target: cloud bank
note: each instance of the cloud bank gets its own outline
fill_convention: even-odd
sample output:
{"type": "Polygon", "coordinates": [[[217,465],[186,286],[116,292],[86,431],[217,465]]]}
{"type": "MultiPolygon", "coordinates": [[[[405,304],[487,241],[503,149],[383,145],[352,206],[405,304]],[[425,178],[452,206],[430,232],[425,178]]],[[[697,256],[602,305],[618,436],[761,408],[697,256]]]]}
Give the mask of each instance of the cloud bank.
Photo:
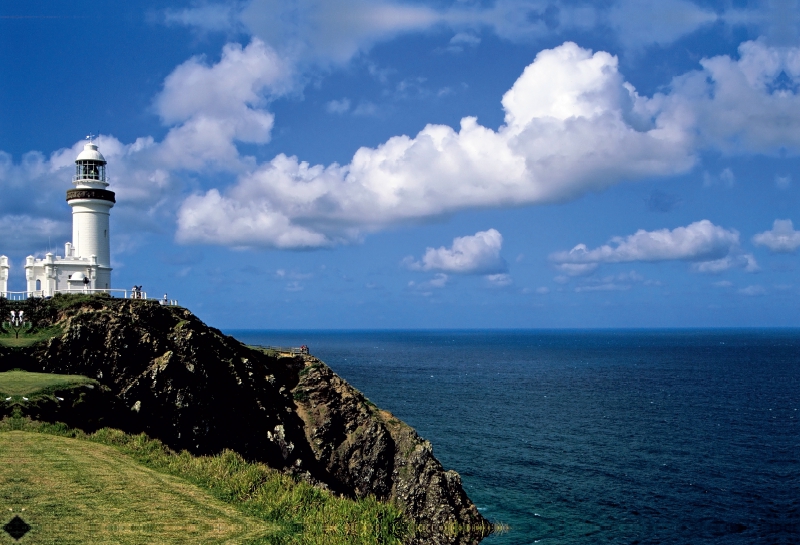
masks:
{"type": "MultiPolygon", "coordinates": [[[[651,97],[640,96],[619,72],[617,58],[605,52],[593,52],[569,42],[539,53],[501,100],[506,122],[496,130],[480,125],[475,117],[463,117],[459,128],[428,124],[415,136],[399,135],[374,148],[360,148],[348,164],[312,165],[284,154],[262,163],[239,152],[238,142],[261,144],[269,141],[274,123],[269,101],[289,91],[294,77],[290,63],[264,42],[254,39],[247,47],[229,43],[216,64],[195,56],[172,71],[153,106],[169,130],[162,142],[144,136],[127,145],[108,135],[97,141],[114,167],[110,170],[120,213],[161,228],[177,217],[176,239],[180,242],[258,248],[319,248],[361,240],[367,234],[392,225],[425,221],[467,209],[532,205],[564,201],[623,182],[686,172],[695,165],[699,150],[793,156],[800,153],[800,99],[795,82],[800,82],[800,48],[773,47],[759,41],[742,44],[738,61],[726,56],[703,60],[701,69],[676,78],[670,88],[651,97]],[[203,188],[220,172],[235,180],[234,184],[203,188]],[[199,188],[187,197],[186,187],[199,188]]],[[[47,192],[61,187],[82,142],[46,157],[37,151],[27,154],[19,165],[0,153],[0,183],[5,191],[0,213],[55,218],[47,192]],[[33,181],[43,199],[36,201],[21,197],[33,181]]],[[[597,263],[561,263],[574,274],[588,273],[597,263]]],[[[704,268],[735,266],[725,260],[704,268]]]]}
{"type": "Polygon", "coordinates": [[[673,174],[687,170],[695,163],[690,135],[654,108],[653,99],[641,98],[619,73],[617,59],[605,52],[594,53],[569,42],[557,48],[540,52],[502,99],[506,123],[496,131],[480,125],[474,117],[463,118],[458,131],[443,125],[428,125],[416,137],[396,136],[376,148],[360,148],[348,165],[312,166],[295,158],[282,155],[246,174],[224,192],[216,189],[189,197],[178,211],[177,239],[181,242],[281,248],[321,247],[351,241],[388,225],[430,218],[469,208],[500,207],[565,201],[591,190],[599,190],[625,180],[673,174]]]}

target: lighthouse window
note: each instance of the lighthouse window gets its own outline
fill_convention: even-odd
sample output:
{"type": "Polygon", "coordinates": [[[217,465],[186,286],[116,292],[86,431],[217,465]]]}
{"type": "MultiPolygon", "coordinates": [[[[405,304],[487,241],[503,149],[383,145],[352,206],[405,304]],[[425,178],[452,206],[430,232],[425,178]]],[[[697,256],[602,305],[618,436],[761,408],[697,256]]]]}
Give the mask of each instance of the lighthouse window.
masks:
{"type": "Polygon", "coordinates": [[[105,180],[105,165],[96,163],[92,161],[81,161],[76,164],[76,177],[80,179],[101,180],[105,180]]]}
{"type": "Polygon", "coordinates": [[[107,238],[107,230],[104,230],[104,238],[107,238]]]}
{"type": "Polygon", "coordinates": [[[41,290],[41,280],[36,280],[36,290],[39,291],[41,290]]]}

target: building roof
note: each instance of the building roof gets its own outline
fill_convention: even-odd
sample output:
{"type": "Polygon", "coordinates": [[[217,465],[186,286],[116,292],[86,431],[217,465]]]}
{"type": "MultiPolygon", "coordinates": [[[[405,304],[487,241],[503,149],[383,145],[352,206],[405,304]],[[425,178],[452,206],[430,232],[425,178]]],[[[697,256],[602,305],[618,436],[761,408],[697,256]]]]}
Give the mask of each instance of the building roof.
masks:
{"type": "Polygon", "coordinates": [[[76,159],[76,163],[78,161],[91,160],[106,163],[106,161],[102,154],[98,150],[97,145],[91,142],[84,145],[84,149],[78,156],[76,159]]]}

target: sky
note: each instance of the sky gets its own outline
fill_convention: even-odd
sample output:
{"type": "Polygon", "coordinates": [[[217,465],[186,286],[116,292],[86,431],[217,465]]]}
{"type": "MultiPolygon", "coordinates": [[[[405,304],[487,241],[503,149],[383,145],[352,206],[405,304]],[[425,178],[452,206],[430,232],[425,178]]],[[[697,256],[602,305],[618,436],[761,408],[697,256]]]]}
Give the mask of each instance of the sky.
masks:
{"type": "Polygon", "coordinates": [[[24,258],[62,251],[71,234],[70,210],[65,201],[75,158],[91,133],[104,156],[117,202],[111,213],[112,283],[119,289],[141,284],[151,297],[167,294],[215,327],[265,329],[732,327],[800,326],[800,171],[800,2],[796,0],[426,0],[71,1],[1,2],[0,7],[0,252],[11,259],[10,290],[24,290],[24,258]]]}

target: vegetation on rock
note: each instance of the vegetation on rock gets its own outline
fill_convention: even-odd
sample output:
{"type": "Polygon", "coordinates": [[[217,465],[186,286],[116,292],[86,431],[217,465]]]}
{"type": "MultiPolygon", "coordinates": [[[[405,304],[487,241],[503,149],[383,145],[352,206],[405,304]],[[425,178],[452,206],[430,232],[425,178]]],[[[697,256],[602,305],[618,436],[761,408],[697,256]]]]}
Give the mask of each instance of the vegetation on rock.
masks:
{"type": "Polygon", "coordinates": [[[477,543],[491,528],[463,491],[458,473],[445,471],[433,455],[431,445],[419,437],[413,429],[378,408],[316,358],[307,355],[285,354],[249,347],[200,322],[190,311],[149,301],[80,296],[63,296],[28,304],[25,312],[33,322],[31,333],[46,331],[58,333],[21,348],[0,348],[0,371],[14,367],[37,372],[87,376],[97,381],[98,388],[77,387],[58,395],[24,407],[26,416],[50,422],[59,421],[88,432],[111,426],[133,434],[144,433],[161,441],[167,448],[197,456],[211,456],[230,449],[249,462],[260,463],[316,486],[350,498],[371,498],[398,506],[415,528],[405,542],[430,544],[477,543]]]}
{"type": "Polygon", "coordinates": [[[156,440],[106,428],[89,435],[80,431],[18,417],[5,417],[0,426],[0,502],[33,523],[31,538],[36,543],[77,543],[96,542],[133,543],[150,542],[192,544],[206,543],[371,545],[399,543],[406,529],[400,510],[370,498],[355,501],[337,497],[261,464],[249,463],[230,450],[211,457],[195,457],[186,452],[175,453],[156,440]]]}

